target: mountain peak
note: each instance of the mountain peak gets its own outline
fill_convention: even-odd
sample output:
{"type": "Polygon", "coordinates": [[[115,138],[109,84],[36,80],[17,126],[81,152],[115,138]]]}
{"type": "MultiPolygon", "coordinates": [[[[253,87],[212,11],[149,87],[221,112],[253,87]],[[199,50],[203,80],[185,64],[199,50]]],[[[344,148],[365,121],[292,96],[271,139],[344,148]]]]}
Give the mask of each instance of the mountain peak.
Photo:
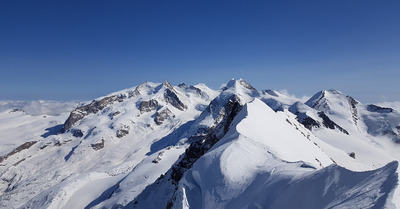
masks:
{"type": "Polygon", "coordinates": [[[172,86],[166,79],[163,83],[164,86],[167,87],[172,87],[172,86]]]}
{"type": "Polygon", "coordinates": [[[162,85],[163,86],[173,92],[176,93],[176,92],[173,86],[166,80],[165,80],[162,85]]]}
{"type": "Polygon", "coordinates": [[[347,96],[340,91],[335,89],[331,89],[327,90],[323,90],[318,92],[311,97],[305,104],[311,107],[312,108],[325,111],[329,111],[330,109],[329,102],[327,101],[334,102],[336,101],[339,102],[342,100],[347,100],[347,96]]]}
{"type": "Polygon", "coordinates": [[[333,94],[344,95],[341,91],[334,89],[329,89],[327,90],[323,90],[324,94],[333,94]]]}
{"type": "Polygon", "coordinates": [[[250,90],[254,91],[258,91],[256,89],[243,79],[241,78],[237,80],[237,79],[232,78],[226,85],[222,90],[224,91],[231,88],[236,88],[240,87],[239,88],[243,87],[250,90]]]}

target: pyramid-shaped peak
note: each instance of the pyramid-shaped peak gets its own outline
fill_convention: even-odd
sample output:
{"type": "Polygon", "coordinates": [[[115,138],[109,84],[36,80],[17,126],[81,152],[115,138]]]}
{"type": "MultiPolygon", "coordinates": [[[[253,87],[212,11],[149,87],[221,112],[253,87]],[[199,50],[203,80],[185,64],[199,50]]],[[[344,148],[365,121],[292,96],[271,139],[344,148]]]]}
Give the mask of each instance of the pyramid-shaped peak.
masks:
{"type": "Polygon", "coordinates": [[[172,85],[166,80],[165,80],[162,85],[164,87],[172,92],[177,93],[172,85]]]}
{"type": "Polygon", "coordinates": [[[343,93],[338,90],[334,89],[330,89],[328,90],[323,90],[318,92],[311,97],[305,104],[311,107],[314,107],[316,104],[317,103],[323,99],[327,99],[333,97],[341,96],[345,96],[343,93]]]}
{"type": "Polygon", "coordinates": [[[226,85],[222,90],[224,91],[231,88],[238,88],[243,87],[250,90],[257,91],[256,89],[243,79],[241,78],[237,80],[237,79],[232,78],[226,85]]]}
{"type": "Polygon", "coordinates": [[[173,88],[173,87],[166,79],[163,83],[163,87],[164,86],[168,88],[173,88]]]}
{"type": "Polygon", "coordinates": [[[324,90],[317,93],[308,100],[305,104],[312,108],[322,111],[331,111],[342,112],[349,109],[353,111],[356,107],[356,105],[360,103],[354,99],[350,96],[345,95],[345,94],[338,90],[334,89],[330,89],[328,90],[324,90]],[[344,108],[346,109],[341,109],[344,108]]]}

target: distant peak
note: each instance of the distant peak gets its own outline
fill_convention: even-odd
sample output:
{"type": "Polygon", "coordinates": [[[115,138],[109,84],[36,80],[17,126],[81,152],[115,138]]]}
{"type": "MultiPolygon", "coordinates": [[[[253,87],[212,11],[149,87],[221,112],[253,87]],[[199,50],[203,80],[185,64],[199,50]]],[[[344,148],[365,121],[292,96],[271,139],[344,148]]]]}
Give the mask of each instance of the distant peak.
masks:
{"type": "Polygon", "coordinates": [[[329,90],[325,90],[321,91],[325,94],[323,95],[330,94],[335,94],[344,95],[341,91],[334,89],[327,89],[329,90]]]}
{"type": "Polygon", "coordinates": [[[237,88],[239,86],[243,87],[250,90],[257,91],[256,89],[243,79],[241,78],[237,80],[233,78],[232,78],[222,90],[224,91],[230,88],[237,88]]]}
{"type": "Polygon", "coordinates": [[[226,85],[223,89],[224,90],[228,89],[229,88],[235,87],[236,85],[236,81],[237,83],[236,79],[232,78],[226,85]]]}
{"type": "Polygon", "coordinates": [[[148,81],[146,81],[144,82],[139,85],[130,93],[129,97],[135,96],[136,95],[140,95],[142,91],[145,92],[146,90],[144,89],[149,88],[150,88],[155,85],[157,85],[148,81]]]}
{"type": "Polygon", "coordinates": [[[187,86],[185,83],[182,82],[179,84],[178,85],[179,88],[183,88],[187,86]]]}
{"type": "Polygon", "coordinates": [[[167,88],[172,87],[172,86],[166,79],[163,83],[163,85],[167,87],[167,88]]]}
{"type": "Polygon", "coordinates": [[[267,94],[268,94],[275,97],[279,97],[274,90],[266,89],[267,90],[262,90],[262,93],[267,94]]]}
{"type": "Polygon", "coordinates": [[[341,91],[334,89],[330,89],[326,90],[323,90],[318,92],[311,97],[306,103],[310,103],[309,102],[317,100],[323,98],[329,97],[331,95],[344,95],[341,91]]]}
{"type": "Polygon", "coordinates": [[[177,93],[172,85],[166,80],[165,80],[162,85],[163,86],[172,92],[177,93]]]}

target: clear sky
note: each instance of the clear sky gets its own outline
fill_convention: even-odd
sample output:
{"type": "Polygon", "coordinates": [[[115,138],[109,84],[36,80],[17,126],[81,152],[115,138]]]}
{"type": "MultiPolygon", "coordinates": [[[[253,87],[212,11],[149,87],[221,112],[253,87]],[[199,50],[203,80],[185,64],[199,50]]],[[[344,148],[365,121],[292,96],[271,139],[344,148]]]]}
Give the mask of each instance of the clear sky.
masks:
{"type": "Polygon", "coordinates": [[[165,0],[161,1],[145,0],[79,0],[49,1],[37,0],[0,0],[0,99],[22,100],[41,99],[70,100],[90,100],[109,93],[137,85],[145,81],[160,82],[167,80],[176,85],[182,82],[190,84],[204,83],[215,89],[232,78],[243,78],[258,89],[285,89],[298,96],[313,94],[320,90],[334,88],[354,97],[362,102],[387,101],[400,100],[400,0],[281,0],[217,1],[165,0]]]}

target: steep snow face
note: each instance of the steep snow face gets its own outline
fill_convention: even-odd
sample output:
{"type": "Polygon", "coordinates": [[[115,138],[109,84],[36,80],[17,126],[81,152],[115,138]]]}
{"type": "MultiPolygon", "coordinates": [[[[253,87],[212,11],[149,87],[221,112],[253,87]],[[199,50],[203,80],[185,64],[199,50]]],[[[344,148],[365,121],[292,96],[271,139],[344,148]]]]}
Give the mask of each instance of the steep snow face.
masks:
{"type": "MultiPolygon", "coordinates": [[[[316,94],[305,103],[307,105],[316,110],[324,113],[329,118],[339,127],[345,130],[351,135],[365,139],[365,135],[378,136],[384,136],[389,138],[395,142],[400,143],[400,128],[398,128],[400,115],[396,110],[375,105],[364,105],[350,97],[345,95],[339,91],[335,90],[325,90],[316,94]]],[[[300,111],[299,120],[304,120],[304,112],[300,111]]],[[[294,107],[292,110],[293,114],[299,113],[294,107]]],[[[309,117],[314,119],[316,117],[309,117]]]]}
{"type": "Polygon", "coordinates": [[[283,160],[291,162],[303,161],[314,167],[319,167],[328,165],[332,163],[328,156],[305,136],[291,124],[285,120],[283,116],[274,112],[274,111],[258,99],[251,103],[248,103],[244,111],[246,112],[246,116],[236,127],[237,132],[245,138],[251,139],[263,144],[263,146],[267,147],[269,152],[283,160]]]}
{"type": "Polygon", "coordinates": [[[307,128],[307,129],[312,130],[317,130],[320,128],[334,129],[347,135],[349,135],[348,131],[343,128],[330,119],[331,118],[322,111],[318,111],[300,102],[297,102],[290,106],[288,110],[297,116],[297,120],[307,128]]]}
{"type": "Polygon", "coordinates": [[[394,188],[397,181],[397,163],[393,163],[377,171],[361,173],[357,173],[332,165],[332,161],[323,151],[277,114],[257,99],[253,102],[247,104],[234,120],[234,125],[228,133],[207,154],[200,158],[186,174],[180,183],[173,208],[247,208],[251,207],[262,208],[313,208],[344,207],[352,205],[369,208],[373,206],[378,207],[391,204],[387,200],[394,188]],[[303,195],[298,195],[300,190],[303,195]]]}
{"type": "Polygon", "coordinates": [[[352,97],[344,95],[343,93],[337,90],[332,89],[330,90],[326,90],[319,92],[309,99],[305,104],[316,110],[321,111],[330,116],[330,118],[345,129],[350,133],[354,131],[359,132],[357,125],[358,125],[359,115],[358,110],[359,102],[353,99],[352,97]]]}

